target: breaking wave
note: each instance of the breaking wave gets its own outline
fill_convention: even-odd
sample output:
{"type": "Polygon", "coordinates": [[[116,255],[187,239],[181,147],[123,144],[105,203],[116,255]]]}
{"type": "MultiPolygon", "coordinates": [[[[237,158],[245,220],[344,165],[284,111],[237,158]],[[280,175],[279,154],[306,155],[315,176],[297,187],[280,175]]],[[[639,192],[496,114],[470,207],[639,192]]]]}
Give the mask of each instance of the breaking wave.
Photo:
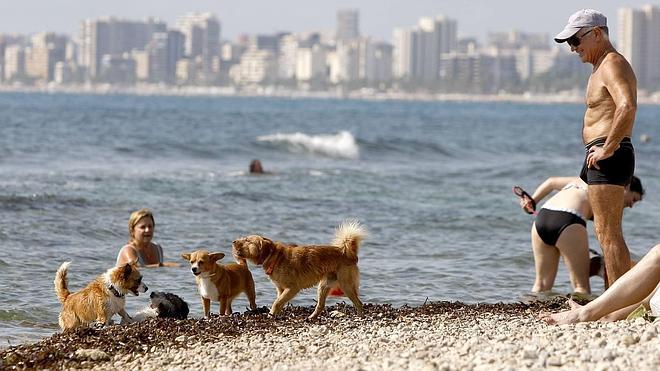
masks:
{"type": "Polygon", "coordinates": [[[341,131],[336,134],[314,135],[311,136],[300,132],[292,133],[277,133],[272,135],[260,136],[256,138],[260,142],[272,143],[281,146],[294,153],[308,153],[336,158],[357,159],[359,156],[359,147],[353,135],[347,131],[341,131]]]}

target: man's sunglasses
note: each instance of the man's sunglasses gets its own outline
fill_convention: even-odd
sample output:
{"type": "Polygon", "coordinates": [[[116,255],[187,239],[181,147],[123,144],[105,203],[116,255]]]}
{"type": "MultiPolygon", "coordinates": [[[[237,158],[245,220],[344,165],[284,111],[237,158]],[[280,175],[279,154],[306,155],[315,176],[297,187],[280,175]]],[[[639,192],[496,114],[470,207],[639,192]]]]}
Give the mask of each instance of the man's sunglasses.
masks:
{"type": "Polygon", "coordinates": [[[581,39],[591,32],[592,30],[593,32],[593,28],[591,28],[591,29],[580,36],[579,37],[575,35],[571,36],[568,40],[567,38],[567,42],[570,46],[575,48],[579,46],[581,42],[581,39]]]}

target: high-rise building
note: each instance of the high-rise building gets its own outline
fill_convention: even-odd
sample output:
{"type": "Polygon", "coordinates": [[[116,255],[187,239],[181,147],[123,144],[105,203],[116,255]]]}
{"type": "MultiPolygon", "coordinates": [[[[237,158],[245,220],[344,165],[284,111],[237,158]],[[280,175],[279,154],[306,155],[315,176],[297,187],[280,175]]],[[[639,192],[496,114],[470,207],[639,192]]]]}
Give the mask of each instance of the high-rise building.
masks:
{"type": "Polygon", "coordinates": [[[333,63],[331,65],[330,78],[332,83],[349,82],[373,83],[391,79],[392,75],[392,45],[387,43],[377,42],[368,37],[361,37],[345,42],[339,42],[337,45],[333,63]]]}
{"type": "Polygon", "coordinates": [[[648,4],[641,9],[625,8],[618,9],[618,50],[630,63],[636,75],[639,88],[650,90],[656,90],[660,89],[660,8],[648,4]]]}
{"type": "Polygon", "coordinates": [[[392,77],[393,46],[391,44],[383,42],[378,42],[374,44],[374,62],[372,74],[369,76],[371,81],[382,82],[390,81],[392,77]]]}
{"type": "Polygon", "coordinates": [[[90,78],[95,79],[99,77],[101,60],[106,54],[111,57],[107,59],[113,67],[120,56],[135,49],[142,51],[151,40],[154,32],[166,32],[167,27],[164,22],[151,18],[144,21],[137,21],[123,20],[111,17],[96,19],[88,19],[82,22],[80,38],[81,46],[81,62],[87,69],[90,78]]]}
{"type": "Polygon", "coordinates": [[[68,37],[50,32],[42,32],[33,36],[31,40],[31,46],[29,54],[26,54],[26,72],[30,77],[47,82],[54,80],[54,72],[56,63],[65,60],[68,37]]]}
{"type": "Polygon", "coordinates": [[[5,39],[3,35],[0,35],[0,83],[4,81],[4,57],[5,51],[7,44],[5,39]]]}
{"type": "Polygon", "coordinates": [[[359,14],[358,10],[352,9],[346,9],[337,11],[337,21],[336,38],[337,42],[342,41],[347,41],[356,38],[360,37],[359,26],[359,14]]]}
{"type": "Polygon", "coordinates": [[[539,33],[529,33],[514,30],[507,32],[492,32],[488,34],[487,41],[487,45],[496,47],[502,50],[516,50],[523,47],[526,47],[530,49],[542,49],[546,50],[550,49],[550,39],[547,34],[539,33]]]}
{"type": "Polygon", "coordinates": [[[393,76],[398,79],[405,80],[411,79],[413,75],[414,63],[414,57],[412,51],[415,46],[417,33],[416,35],[411,28],[395,28],[393,32],[393,76]]]}
{"type": "Polygon", "coordinates": [[[196,13],[192,12],[178,18],[177,23],[177,28],[185,35],[185,53],[186,57],[192,60],[201,57],[203,70],[206,78],[210,79],[213,72],[213,67],[214,59],[220,56],[221,27],[218,18],[212,13],[196,13]]]}
{"type": "Polygon", "coordinates": [[[409,29],[400,28],[394,29],[393,42],[394,48],[393,53],[394,63],[393,70],[395,77],[413,81],[433,82],[439,80],[439,68],[441,55],[455,51],[458,45],[457,36],[457,24],[455,20],[442,16],[424,17],[420,19],[418,25],[409,29]]]}
{"type": "Polygon", "coordinates": [[[278,79],[283,80],[288,80],[296,78],[296,72],[298,61],[298,51],[300,45],[298,35],[291,34],[284,37],[280,40],[280,51],[278,59],[278,79]]]}
{"type": "Polygon", "coordinates": [[[161,33],[155,33],[153,36],[152,41],[148,44],[146,49],[149,54],[149,64],[150,70],[149,79],[151,82],[164,83],[171,81],[168,75],[168,34],[166,31],[161,33]]]}
{"type": "Polygon", "coordinates": [[[6,47],[4,57],[5,64],[4,71],[4,76],[6,81],[10,81],[23,78],[25,77],[25,51],[23,46],[17,44],[13,44],[6,47]]]}
{"type": "Polygon", "coordinates": [[[165,70],[166,82],[173,83],[176,81],[176,65],[179,60],[185,56],[185,36],[182,32],[175,30],[169,30],[167,33],[167,45],[165,70]]]}
{"type": "Polygon", "coordinates": [[[268,50],[262,50],[255,49],[249,50],[242,54],[239,64],[232,66],[230,72],[230,76],[235,83],[240,84],[263,84],[272,83],[277,77],[278,70],[277,61],[277,56],[268,50]]]}
{"type": "Polygon", "coordinates": [[[325,49],[319,44],[315,44],[308,47],[299,48],[297,54],[296,72],[295,75],[298,81],[306,81],[315,80],[324,81],[326,77],[326,56],[325,49]]]}
{"type": "Polygon", "coordinates": [[[278,54],[280,46],[280,39],[287,34],[259,35],[250,35],[248,42],[248,49],[257,50],[267,50],[276,55],[278,54]]]}

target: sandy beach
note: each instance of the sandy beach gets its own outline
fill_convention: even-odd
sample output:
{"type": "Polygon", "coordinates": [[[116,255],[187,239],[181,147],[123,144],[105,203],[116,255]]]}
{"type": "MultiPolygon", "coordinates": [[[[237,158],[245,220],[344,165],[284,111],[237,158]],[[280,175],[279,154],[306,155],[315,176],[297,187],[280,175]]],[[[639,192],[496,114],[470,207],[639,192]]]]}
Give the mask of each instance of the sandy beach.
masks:
{"type": "Polygon", "coordinates": [[[30,368],[77,368],[150,370],[173,369],[349,369],[377,370],[382,369],[448,370],[461,369],[532,369],[549,368],[594,370],[617,369],[653,370],[660,368],[660,320],[651,323],[641,319],[611,323],[592,323],[558,326],[548,325],[536,319],[538,313],[545,310],[556,311],[563,307],[563,298],[549,303],[486,304],[430,303],[417,307],[394,308],[386,305],[366,305],[364,317],[356,316],[351,306],[341,304],[329,307],[322,317],[313,321],[305,320],[313,308],[289,307],[279,318],[270,318],[266,315],[236,315],[229,317],[214,316],[210,319],[190,319],[183,321],[156,319],[124,326],[112,326],[99,330],[85,329],[69,334],[57,334],[40,342],[7,348],[0,351],[0,369],[30,368]]]}

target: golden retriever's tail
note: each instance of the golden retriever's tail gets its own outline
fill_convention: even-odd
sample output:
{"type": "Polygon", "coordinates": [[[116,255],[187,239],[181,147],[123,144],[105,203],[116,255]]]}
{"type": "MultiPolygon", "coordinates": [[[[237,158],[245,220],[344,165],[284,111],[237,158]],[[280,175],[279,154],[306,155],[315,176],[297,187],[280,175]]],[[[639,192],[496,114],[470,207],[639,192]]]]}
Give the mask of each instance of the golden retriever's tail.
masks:
{"type": "Polygon", "coordinates": [[[365,228],[356,220],[346,220],[336,229],[335,238],[332,245],[341,249],[345,256],[346,256],[357,261],[357,257],[360,243],[367,233],[365,228]]]}
{"type": "Polygon", "coordinates": [[[57,296],[61,303],[64,303],[67,297],[70,295],[70,291],[68,289],[67,277],[68,269],[70,262],[63,262],[56,272],[54,283],[55,289],[57,296]]]}

